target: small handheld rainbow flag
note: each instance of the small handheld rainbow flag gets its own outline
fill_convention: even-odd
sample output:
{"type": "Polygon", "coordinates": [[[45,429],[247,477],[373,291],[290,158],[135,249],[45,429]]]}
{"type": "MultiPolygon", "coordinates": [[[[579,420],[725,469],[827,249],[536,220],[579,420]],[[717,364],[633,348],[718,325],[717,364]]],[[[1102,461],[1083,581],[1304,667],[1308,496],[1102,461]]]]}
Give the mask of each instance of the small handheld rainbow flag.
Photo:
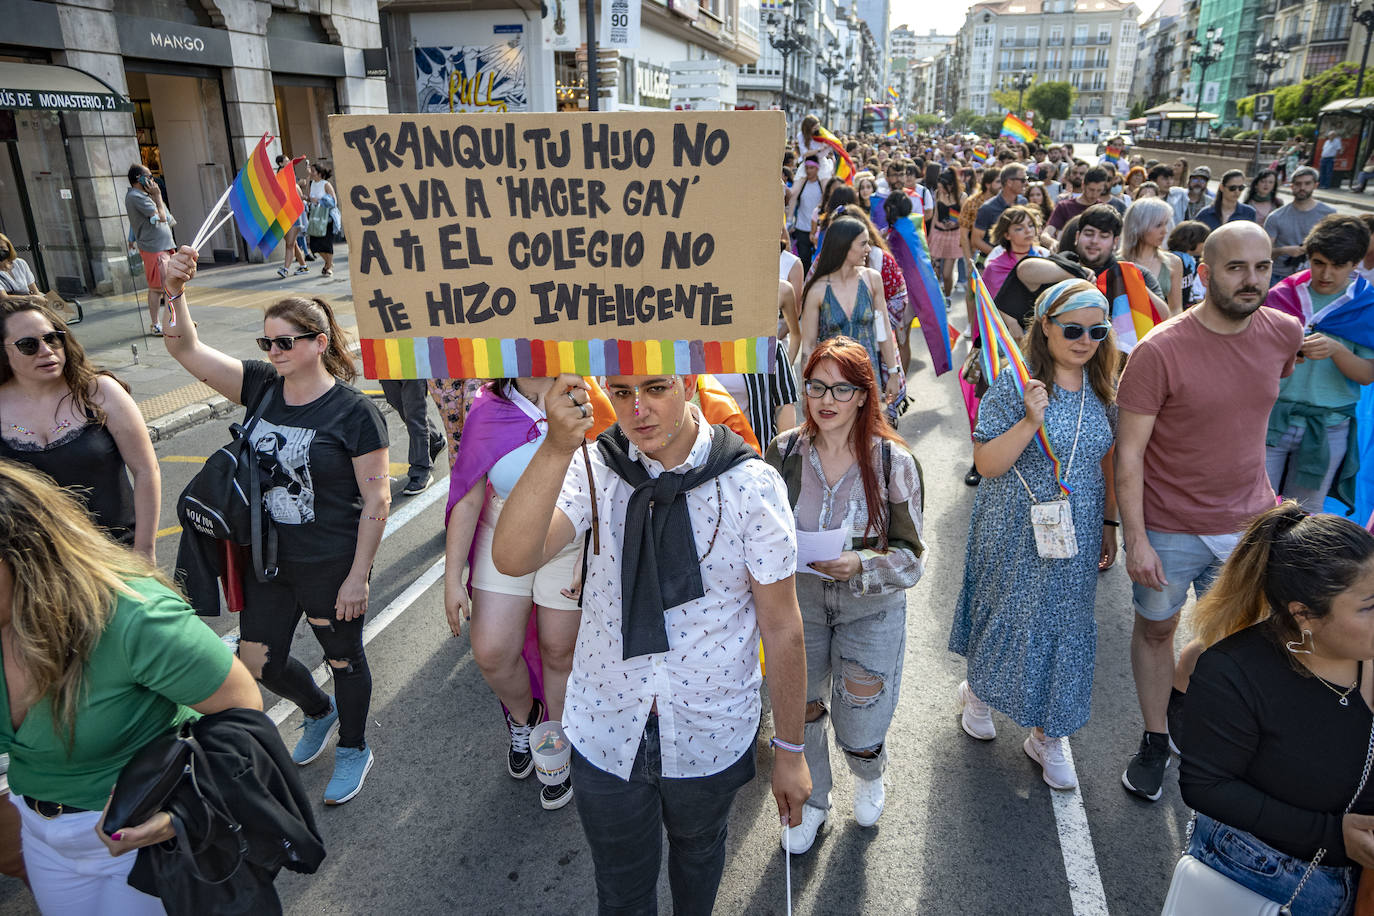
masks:
{"type": "Polygon", "coordinates": [[[283,210],[288,207],[288,199],[279,177],[274,171],[266,148],[273,136],[264,134],[230,188],[228,201],[238,226],[246,241],[267,257],[285,233],[273,231],[283,210]]]}
{"type": "MultiPolygon", "coordinates": [[[[979,272],[970,264],[971,280],[977,305],[977,326],[983,344],[980,350],[983,373],[989,384],[1006,368],[1012,368],[1017,391],[1024,396],[1025,386],[1031,375],[1017,343],[1011,336],[979,272]]],[[[1057,484],[1064,495],[1074,492],[1063,479],[1061,463],[1049,440],[1043,423],[1036,434],[1036,440],[1053,467],[1057,484]]]]}
{"type": "Polygon", "coordinates": [[[1022,143],[1028,144],[1034,141],[1038,134],[1031,126],[1022,121],[1013,114],[1009,113],[1005,116],[1000,135],[1022,143]]]}
{"type": "Polygon", "coordinates": [[[833,149],[837,155],[836,177],[841,179],[846,184],[852,186],[856,170],[852,160],[837,137],[822,126],[817,126],[813,136],[817,140],[833,149]]]}
{"type": "Polygon", "coordinates": [[[895,101],[900,99],[898,91],[894,87],[890,86],[885,89],[889,97],[895,101]]]}
{"type": "Polygon", "coordinates": [[[1107,147],[1105,152],[1101,158],[1100,162],[1105,163],[1109,163],[1120,169],[1122,162],[1123,149],[1116,147],[1107,147]]]}
{"type": "Polygon", "coordinates": [[[975,147],[972,151],[970,158],[973,163],[979,166],[985,166],[989,160],[989,155],[980,148],[975,147]]]}
{"type": "Polygon", "coordinates": [[[899,138],[900,134],[900,130],[896,127],[892,127],[886,131],[885,136],[887,138],[899,138]]]}

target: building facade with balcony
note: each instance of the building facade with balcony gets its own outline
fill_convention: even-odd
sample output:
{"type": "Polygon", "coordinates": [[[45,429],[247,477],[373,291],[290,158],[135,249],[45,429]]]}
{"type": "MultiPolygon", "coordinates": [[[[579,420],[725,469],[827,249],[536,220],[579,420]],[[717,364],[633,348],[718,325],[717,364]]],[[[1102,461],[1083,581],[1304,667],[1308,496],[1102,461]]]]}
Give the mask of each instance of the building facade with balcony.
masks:
{"type": "Polygon", "coordinates": [[[1354,29],[1349,3],[1326,0],[1268,0],[1269,27],[1263,35],[1264,39],[1277,38],[1290,55],[1284,66],[1274,74],[1270,84],[1275,87],[1299,82],[1305,78],[1315,75],[1343,61],[1360,61],[1364,47],[1364,31],[1354,29]]]}
{"type": "Polygon", "coordinates": [[[986,0],[970,7],[958,37],[960,94],[958,107],[971,109],[978,114],[991,114],[1001,110],[992,93],[1009,89],[1016,73],[1029,73],[1036,82],[1069,82],[1078,90],[1072,118],[1056,131],[1088,137],[1111,128],[1115,121],[1127,117],[1139,43],[1138,9],[1134,3],[1117,0],[986,0]]]}
{"type": "MultiPolygon", "coordinates": [[[[1164,0],[1141,24],[1139,50],[1131,98],[1148,108],[1181,97],[1185,81],[1188,40],[1191,36],[1184,0],[1164,0]]],[[[1194,15],[1198,4],[1192,0],[1194,15]]]]}

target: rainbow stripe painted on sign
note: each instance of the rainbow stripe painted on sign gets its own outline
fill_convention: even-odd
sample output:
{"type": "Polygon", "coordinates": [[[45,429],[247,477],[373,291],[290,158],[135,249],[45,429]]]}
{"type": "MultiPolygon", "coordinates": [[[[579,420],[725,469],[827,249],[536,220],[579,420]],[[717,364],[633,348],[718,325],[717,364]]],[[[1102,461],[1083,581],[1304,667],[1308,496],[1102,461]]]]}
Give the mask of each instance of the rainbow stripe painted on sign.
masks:
{"type": "Polygon", "coordinates": [[[559,341],[522,339],[421,337],[415,338],[364,338],[359,342],[365,377],[372,379],[541,377],[567,373],[584,376],[719,373],[773,373],[777,349],[774,337],[744,338],[726,342],[704,341],[635,341],[599,340],[559,341]]]}

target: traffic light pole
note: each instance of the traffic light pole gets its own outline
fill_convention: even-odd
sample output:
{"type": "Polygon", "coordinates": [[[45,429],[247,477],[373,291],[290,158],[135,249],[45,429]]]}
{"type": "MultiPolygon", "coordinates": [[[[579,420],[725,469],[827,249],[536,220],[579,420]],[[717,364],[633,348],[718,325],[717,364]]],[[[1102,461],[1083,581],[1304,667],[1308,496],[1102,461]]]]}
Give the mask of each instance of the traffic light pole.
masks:
{"type": "Polygon", "coordinates": [[[599,111],[599,61],[597,45],[595,22],[594,0],[585,0],[586,14],[586,38],[588,111],[599,111]]]}

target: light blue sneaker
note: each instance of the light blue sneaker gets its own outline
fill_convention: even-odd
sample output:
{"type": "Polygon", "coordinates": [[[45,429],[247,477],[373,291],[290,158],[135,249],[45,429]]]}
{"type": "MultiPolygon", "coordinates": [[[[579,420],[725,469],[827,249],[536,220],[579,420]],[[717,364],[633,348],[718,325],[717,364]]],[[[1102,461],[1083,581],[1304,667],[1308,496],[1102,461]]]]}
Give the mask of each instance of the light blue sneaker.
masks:
{"type": "Polygon", "coordinates": [[[336,748],[335,768],[325,791],[324,801],[328,805],[340,805],[349,801],[361,791],[365,777],[374,764],[374,756],[369,747],[353,748],[340,746],[336,748]]]}
{"type": "Polygon", "coordinates": [[[304,766],[316,760],[322,753],[326,743],[338,722],[338,713],[335,699],[330,696],[330,711],[324,716],[316,719],[305,716],[298,730],[302,730],[303,734],[292,752],[292,759],[297,765],[304,766]]]}

